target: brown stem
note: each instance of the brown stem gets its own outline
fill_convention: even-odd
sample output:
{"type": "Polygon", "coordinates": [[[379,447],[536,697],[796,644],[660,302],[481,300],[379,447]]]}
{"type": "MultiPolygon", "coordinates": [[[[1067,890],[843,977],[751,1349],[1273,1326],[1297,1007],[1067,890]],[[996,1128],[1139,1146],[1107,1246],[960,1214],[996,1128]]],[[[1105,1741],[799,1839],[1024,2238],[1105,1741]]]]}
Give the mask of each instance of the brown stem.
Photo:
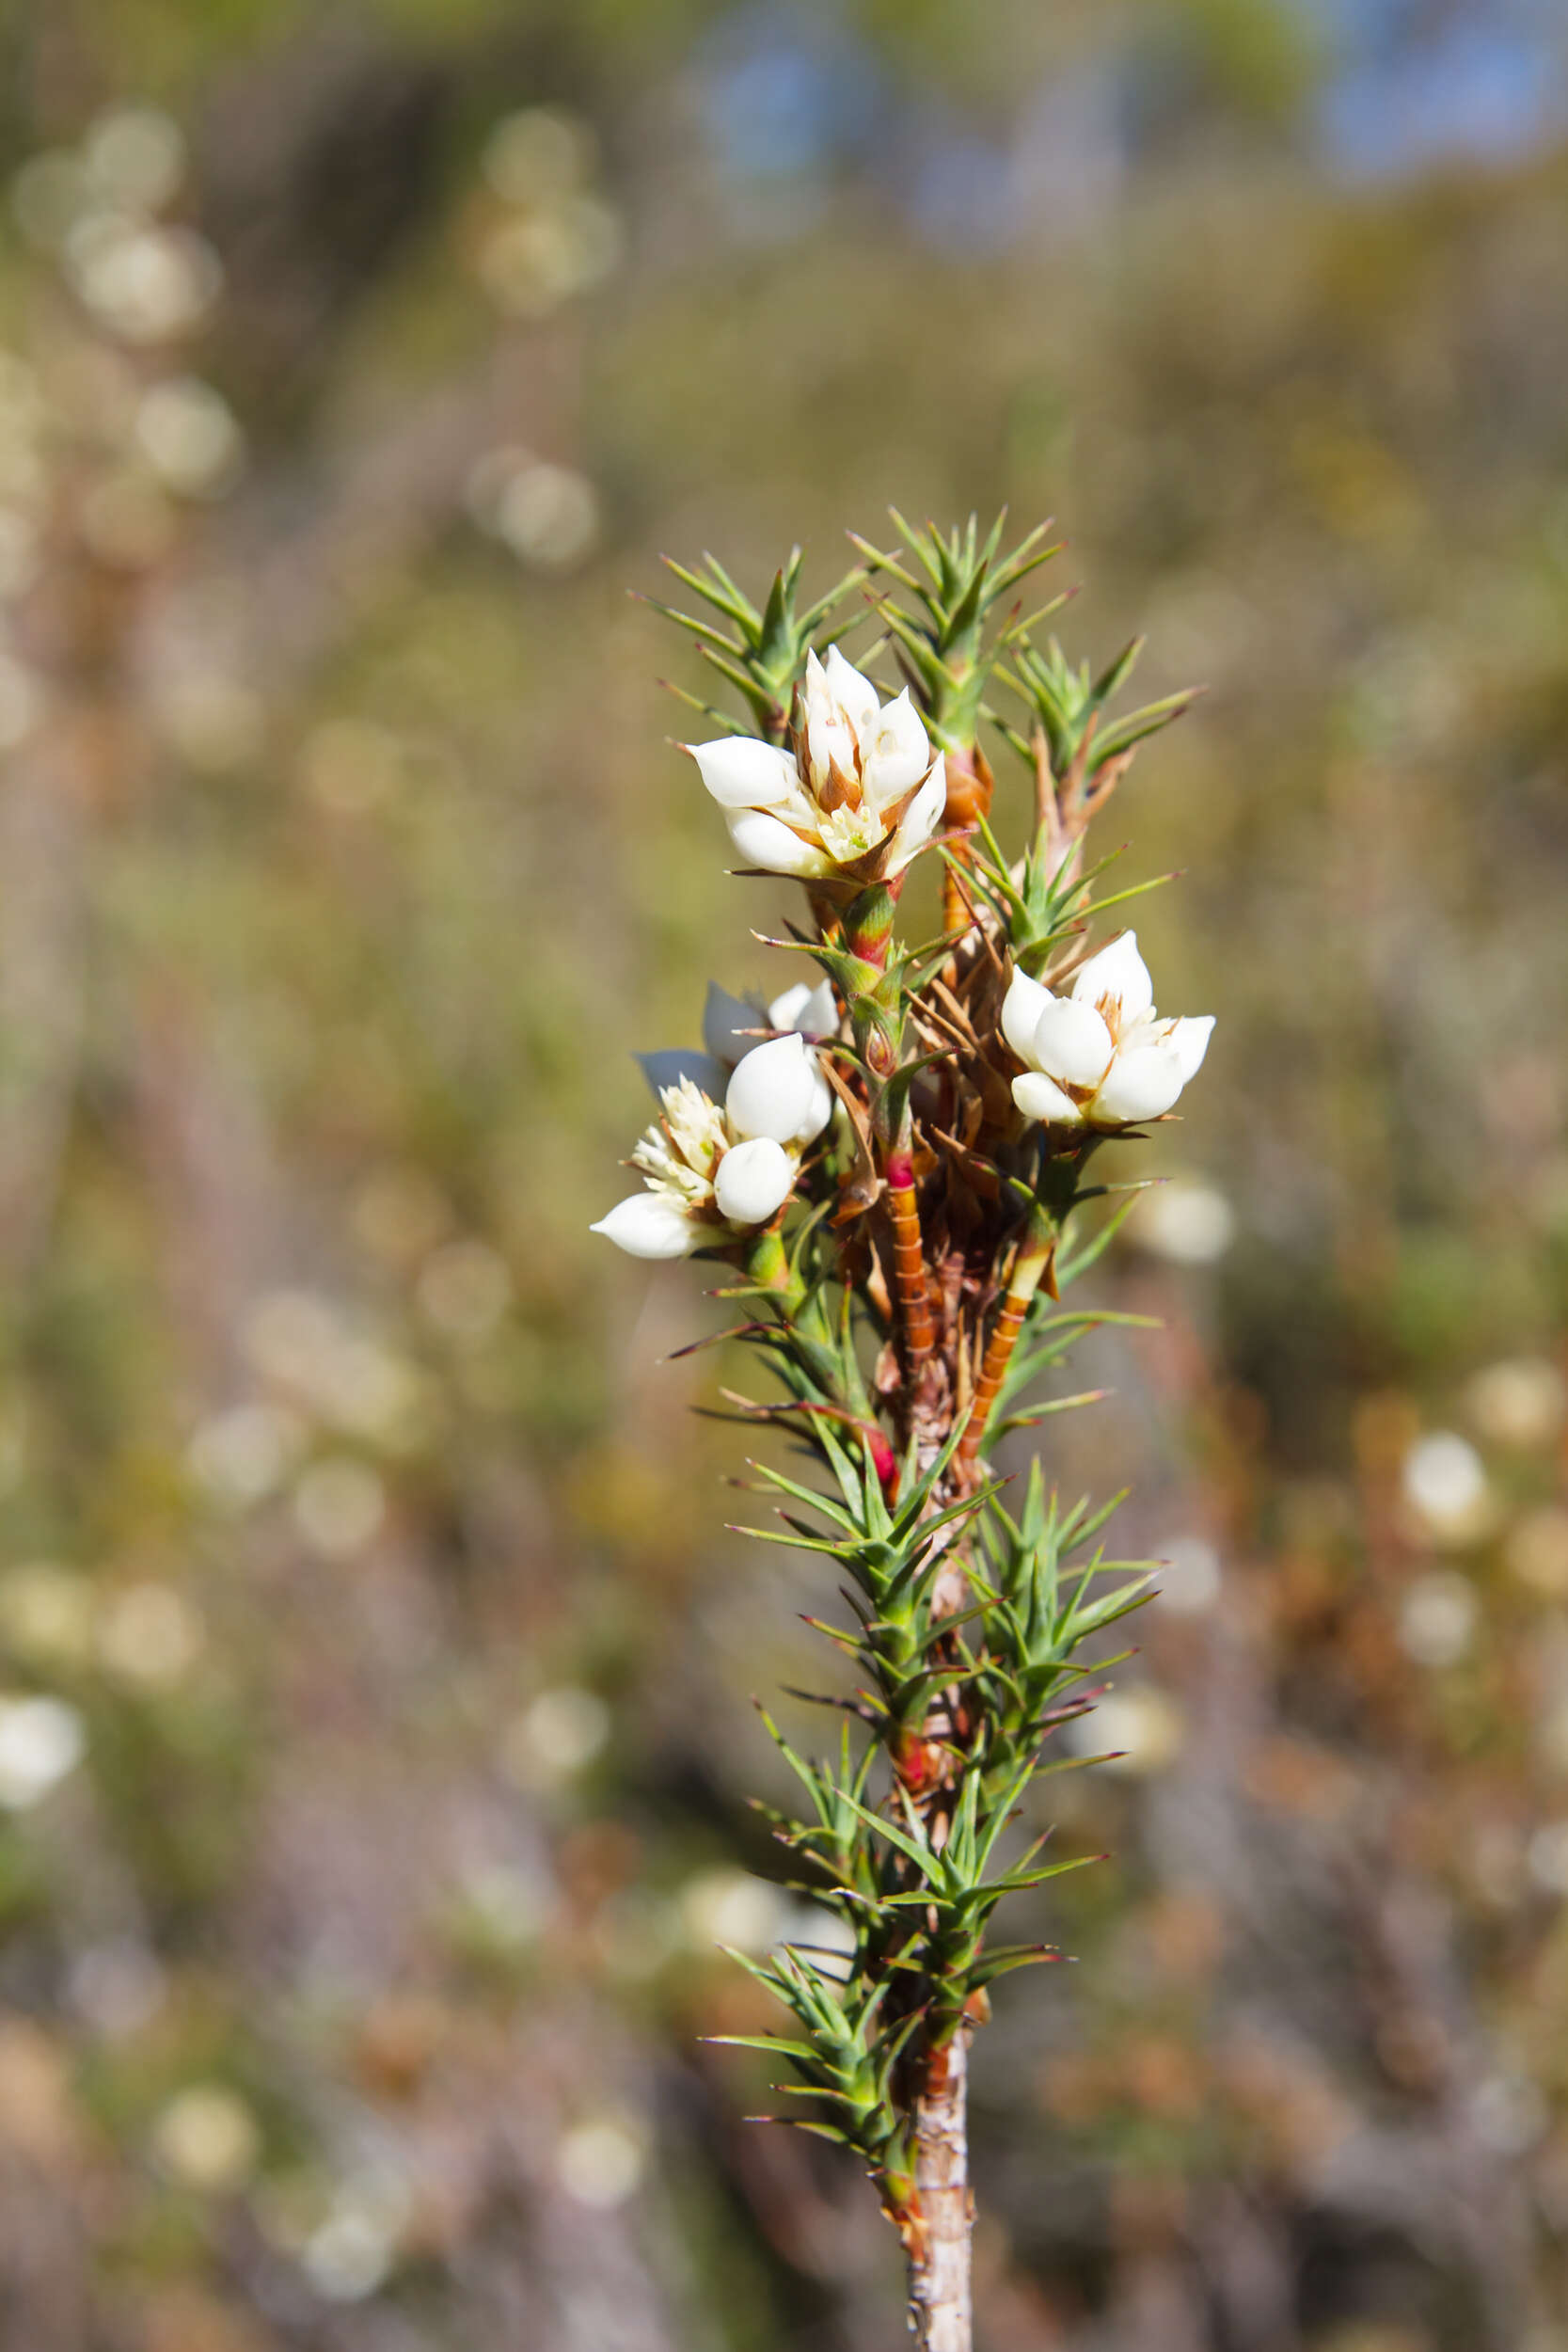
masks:
{"type": "Polygon", "coordinates": [[[889,1153],[885,1169],[892,1223],[894,1268],[903,1324],[907,1368],[911,1386],[935,1348],[935,1328],[922,1242],[912,1165],[907,1152],[889,1153]]]}
{"type": "Polygon", "coordinates": [[[1022,1248],[989,1342],[976,1385],[970,1420],[958,1451],[957,1461],[967,1468],[978,1458],[989,1420],[1030,1305],[1051,1262],[1051,1242],[1031,1240],[1022,1248]]]}
{"type": "Polygon", "coordinates": [[[972,2238],[974,2213],[968,2180],[967,2115],[968,2031],[961,2028],[951,2041],[930,2054],[916,2107],[915,2191],[916,2221],[909,2235],[911,2328],[921,2352],[972,2352],[972,2238]]]}

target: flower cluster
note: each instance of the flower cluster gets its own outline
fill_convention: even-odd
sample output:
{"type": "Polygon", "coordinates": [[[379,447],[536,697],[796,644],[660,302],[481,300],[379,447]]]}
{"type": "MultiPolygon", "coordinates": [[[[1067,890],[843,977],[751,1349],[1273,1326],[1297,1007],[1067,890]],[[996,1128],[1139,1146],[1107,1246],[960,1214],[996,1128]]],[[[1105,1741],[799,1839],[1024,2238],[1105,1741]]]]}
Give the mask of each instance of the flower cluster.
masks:
{"type": "Polygon", "coordinates": [[[1131,930],[1081,965],[1066,995],[1058,994],[1016,970],[1001,1010],[1003,1034],[1024,1069],[1012,1082],[1012,1098],[1026,1119],[1045,1123],[1115,1130],[1169,1112],[1204,1059],[1213,1025],[1212,1016],[1156,1019],[1150,977],[1131,930]]]}
{"type": "MultiPolygon", "coordinates": [[[[800,1151],[830,1124],[834,1097],[806,1042],[836,1038],[842,1024],[832,979],[797,983],[764,1008],[709,984],[702,1052],[668,1048],[639,1057],[662,1108],[632,1156],[648,1185],[592,1227],[632,1255],[674,1258],[752,1232],[781,1211],[794,1190],[800,1151]]],[[[752,866],[816,881],[832,876],[892,881],[932,838],[943,812],[943,758],[933,751],[908,688],[883,706],[873,684],[832,644],[823,661],[808,651],[789,749],[738,734],[689,747],[739,850],[752,866]]],[[[1014,969],[999,1014],[1000,1038],[1023,1069],[1011,1078],[1011,1098],[1024,1121],[1109,1133],[1165,1115],[1204,1060],[1212,1017],[1155,1018],[1149,974],[1130,930],[1081,964],[1064,994],[1014,969]]]]}
{"type": "Polygon", "coordinates": [[[942,818],[946,793],[942,755],[934,752],[907,688],[883,707],[875,688],[834,644],[824,661],[809,652],[788,748],[737,735],[686,747],[696,761],[705,786],[722,810],[734,848],[750,867],[811,880],[847,874],[865,879],[899,874],[932,835],[942,818]]]}
{"type": "Polygon", "coordinates": [[[803,1038],[794,1032],[756,1047],[738,1061],[720,1106],[689,1074],[658,1089],[662,1116],[643,1133],[631,1160],[643,1172],[646,1189],[621,1201],[593,1227],[629,1254],[645,1259],[681,1258],[705,1246],[735,1240],[768,1223],[787,1200],[794,1187],[801,1152],[823,1130],[832,1116],[832,1094],[803,1038]]]}

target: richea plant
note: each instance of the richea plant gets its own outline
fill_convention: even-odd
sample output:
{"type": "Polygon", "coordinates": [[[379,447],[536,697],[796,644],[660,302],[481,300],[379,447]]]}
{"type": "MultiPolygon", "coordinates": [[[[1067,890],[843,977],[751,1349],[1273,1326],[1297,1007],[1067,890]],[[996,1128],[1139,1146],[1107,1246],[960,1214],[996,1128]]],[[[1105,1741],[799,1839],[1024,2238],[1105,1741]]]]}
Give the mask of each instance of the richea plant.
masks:
{"type": "Polygon", "coordinates": [[[736,719],[687,695],[712,731],[686,748],[723,818],[740,874],[799,878],[806,902],[783,948],[807,970],[766,1006],[709,989],[703,1050],[643,1057],[659,1110],[631,1155],[643,1184],[594,1228],[635,1257],[708,1260],[775,1393],[730,1400],[739,1419],[786,1429],[809,1470],[747,1466],[784,1525],[752,1534],[828,1555],[844,1571],[847,1623],[810,1621],[847,1663],[839,1740],[817,1761],[773,1735],[805,1793],[800,1818],[771,1817],[800,1889],[839,1915],[834,1949],[786,1944],[752,1970],[794,2014],[789,2036],[756,2040],[788,2073],[802,2126],[847,2144],[865,2165],[909,2258],[912,2329],[927,2352],[967,2352],[972,2340],[966,2056],[999,1976],[1053,1956],[1046,1946],[989,1941],[1000,1903],[1073,1867],[1009,1836],[1056,1732],[1092,1704],[1085,1646],[1147,1597],[1153,1565],[1106,1559],[1100,1538],[1114,1507],[1061,1502],[1035,1460],[1020,1483],[993,1468],[1003,1438],[1093,1396],[1030,1397],[1086,1328],[1119,1318],[1062,1305],[1068,1287],[1101,1256],[1139,1186],[1101,1181],[1105,1143],[1140,1139],[1172,1110],[1204,1058],[1212,1020],[1161,1017],[1133,931],[1113,928],[1127,889],[1105,895],[1085,838],[1144,740],[1180,711],[1186,694],[1115,716],[1137,644],[1097,678],[1033,634],[1053,606],[1022,618],[1021,584],[1053,553],[1041,528],[1004,555],[1001,532],[910,530],[895,553],[855,542],[862,563],[832,595],[802,605],[797,551],[758,610],[719,564],[673,571],[705,612],[669,612],[745,706],[736,719]],[[1021,852],[1003,847],[990,822],[993,752],[1022,762],[1033,815],[1021,852]],[[899,931],[900,901],[920,860],[942,873],[940,935],[912,945],[899,931]],[[834,622],[860,595],[881,632],[857,666],[832,640],[834,622]],[[897,666],[903,684],[886,698],[870,674],[897,666]]]}

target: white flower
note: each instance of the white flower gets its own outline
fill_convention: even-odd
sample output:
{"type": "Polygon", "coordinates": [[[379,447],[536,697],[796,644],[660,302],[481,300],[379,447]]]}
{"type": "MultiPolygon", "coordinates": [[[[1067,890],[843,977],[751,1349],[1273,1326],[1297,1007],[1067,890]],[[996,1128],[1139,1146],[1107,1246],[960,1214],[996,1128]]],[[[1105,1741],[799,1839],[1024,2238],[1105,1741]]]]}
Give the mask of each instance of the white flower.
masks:
{"type": "Polygon", "coordinates": [[[705,785],[723,811],[733,846],[749,866],[807,878],[826,877],[849,869],[870,877],[898,873],[940,824],[946,801],[942,755],[933,752],[907,689],[883,707],[873,685],[832,646],[823,663],[810,653],[793,729],[793,751],[739,736],[686,747],[696,760],[705,785]]]}
{"type": "MultiPolygon", "coordinates": [[[[657,1098],[665,1088],[689,1080],[715,1101],[723,1093],[736,1066],[755,1052],[768,1050],[763,1041],[766,1032],[794,1033],[810,1041],[832,1036],[838,1028],[838,1013],[831,982],[825,979],[815,986],[803,981],[780,993],[768,1007],[736,996],[710,981],[703,1019],[704,1049],[664,1049],[636,1057],[657,1098]]],[[[826,1125],[832,1110],[832,1093],[815,1056],[808,1057],[814,1078],[813,1110],[816,1117],[808,1140],[826,1125]]]]}
{"type": "Polygon", "coordinates": [[[1060,996],[1016,971],[1002,1010],[1002,1029],[1008,1044],[1027,1068],[1012,1082],[1013,1100],[1027,1118],[1050,1123],[1113,1129],[1157,1118],[1170,1109],[1203,1061],[1213,1025],[1212,1016],[1160,1020],[1155,1016],[1150,977],[1130,930],[1093,957],[1076,974],[1069,995],[1060,996]]]}
{"type": "Polygon", "coordinates": [[[647,1129],[631,1157],[643,1173],[647,1189],[620,1202],[594,1226],[628,1254],[648,1259],[683,1257],[700,1247],[766,1224],[791,1195],[801,1152],[823,1129],[832,1112],[832,1095],[803,1038],[793,1031],[745,1054],[730,1080],[722,1108],[688,1076],[661,1089],[661,1119],[647,1129]]]}

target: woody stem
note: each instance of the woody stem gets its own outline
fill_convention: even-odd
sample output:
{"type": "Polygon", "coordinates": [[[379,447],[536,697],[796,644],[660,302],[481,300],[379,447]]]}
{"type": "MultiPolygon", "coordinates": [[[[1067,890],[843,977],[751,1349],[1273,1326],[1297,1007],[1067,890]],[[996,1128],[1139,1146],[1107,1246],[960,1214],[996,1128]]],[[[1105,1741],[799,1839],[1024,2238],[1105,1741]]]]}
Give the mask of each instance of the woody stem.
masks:
{"type": "Polygon", "coordinates": [[[919,2227],[910,2240],[911,2325],[920,2352],[972,2352],[972,2240],[974,2215],[968,2178],[967,2119],[968,2029],[961,2027],[950,2042],[930,2052],[915,2110],[915,2183],[919,2227]]]}

